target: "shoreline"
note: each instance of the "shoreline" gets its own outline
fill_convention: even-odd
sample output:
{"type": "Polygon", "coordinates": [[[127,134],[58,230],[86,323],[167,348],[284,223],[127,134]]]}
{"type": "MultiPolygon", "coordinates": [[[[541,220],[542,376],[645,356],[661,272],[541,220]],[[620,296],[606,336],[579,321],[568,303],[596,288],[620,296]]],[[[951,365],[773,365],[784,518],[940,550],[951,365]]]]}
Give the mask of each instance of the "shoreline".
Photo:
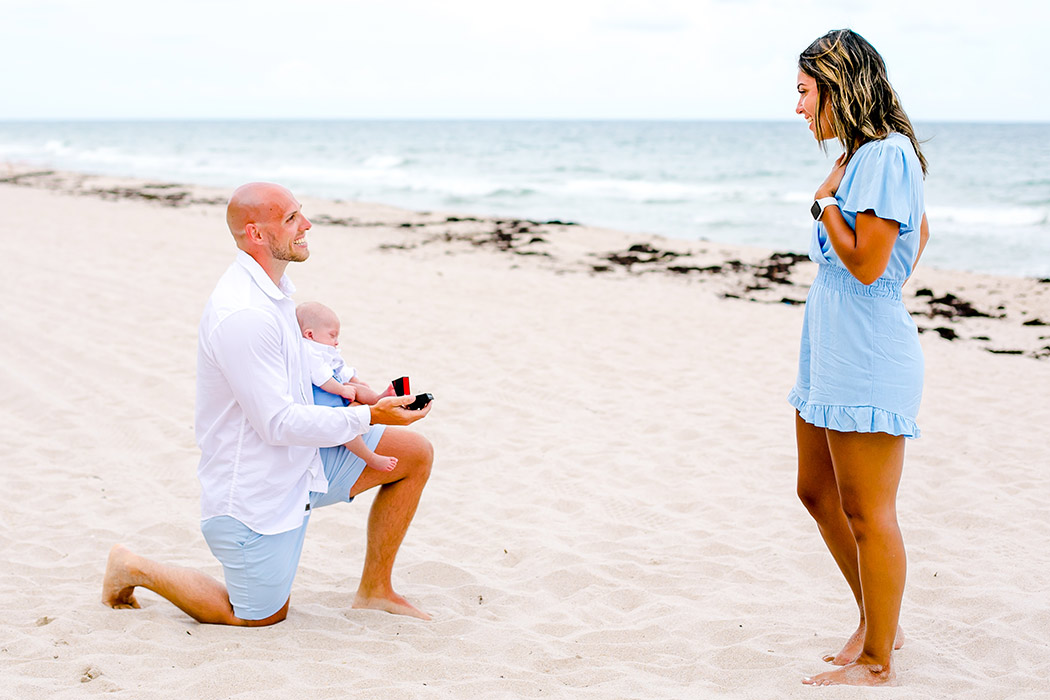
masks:
{"type": "MultiPolygon", "coordinates": [[[[673,238],[657,234],[638,234],[556,220],[542,221],[519,218],[407,210],[383,204],[302,197],[317,205],[308,215],[315,226],[372,230],[388,236],[379,249],[407,251],[431,247],[457,253],[483,247],[521,258],[531,258],[561,274],[570,272],[613,277],[671,276],[712,291],[723,298],[770,304],[802,305],[816,268],[804,253],[673,238]]],[[[1019,355],[1041,360],[1050,359],[1050,278],[1020,277],[931,268],[921,264],[905,289],[904,301],[921,334],[934,334],[947,341],[974,344],[992,354],[1019,355]]],[[[108,200],[137,200],[164,207],[224,207],[227,194],[220,188],[50,169],[0,162],[0,185],[27,187],[108,200]]]]}

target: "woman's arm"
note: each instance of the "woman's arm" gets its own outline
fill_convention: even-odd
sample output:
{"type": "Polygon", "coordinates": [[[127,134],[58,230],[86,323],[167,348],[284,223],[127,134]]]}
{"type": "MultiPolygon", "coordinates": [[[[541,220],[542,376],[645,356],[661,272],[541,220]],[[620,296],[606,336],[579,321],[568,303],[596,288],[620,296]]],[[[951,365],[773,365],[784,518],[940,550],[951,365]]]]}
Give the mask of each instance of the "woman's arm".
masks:
{"type": "Polygon", "coordinates": [[[917,254],[914,262],[912,266],[912,273],[917,266],[928,241],[930,236],[928,221],[924,211],[920,226],[920,242],[917,254]]]}
{"type": "MultiPolygon", "coordinates": [[[[838,206],[829,206],[824,211],[821,219],[833,248],[839,258],[852,275],[865,285],[870,285],[883,274],[887,266],[900,229],[898,222],[877,217],[872,210],[857,213],[855,230],[850,227],[838,206]]],[[[843,155],[838,158],[832,170],[814,195],[816,199],[834,196],[841,181],[847,161],[843,155]]]]}
{"type": "Polygon", "coordinates": [[[855,230],[850,228],[838,207],[827,207],[821,220],[827,230],[829,240],[839,258],[852,275],[865,285],[871,285],[885,272],[901,227],[899,222],[878,217],[870,210],[857,213],[855,230]]]}

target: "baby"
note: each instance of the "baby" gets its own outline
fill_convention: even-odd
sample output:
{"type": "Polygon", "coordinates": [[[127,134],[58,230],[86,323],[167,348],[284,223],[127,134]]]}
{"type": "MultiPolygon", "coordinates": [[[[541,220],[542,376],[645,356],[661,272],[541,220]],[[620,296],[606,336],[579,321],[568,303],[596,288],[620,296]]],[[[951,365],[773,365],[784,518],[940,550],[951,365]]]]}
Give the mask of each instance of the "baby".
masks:
{"type": "MultiPolygon", "coordinates": [[[[385,392],[378,393],[357,377],[355,369],[346,365],[339,350],[340,322],[334,311],[317,302],[306,302],[296,307],[296,316],[303,336],[307,342],[303,344],[311,356],[311,379],[314,385],[314,398],[317,405],[342,406],[349,402],[373,405],[381,398],[394,395],[393,387],[389,386],[385,392]]],[[[378,455],[367,447],[360,435],[344,445],[350,452],[364,461],[368,467],[381,471],[390,471],[394,469],[398,460],[394,457],[378,455]]]]}

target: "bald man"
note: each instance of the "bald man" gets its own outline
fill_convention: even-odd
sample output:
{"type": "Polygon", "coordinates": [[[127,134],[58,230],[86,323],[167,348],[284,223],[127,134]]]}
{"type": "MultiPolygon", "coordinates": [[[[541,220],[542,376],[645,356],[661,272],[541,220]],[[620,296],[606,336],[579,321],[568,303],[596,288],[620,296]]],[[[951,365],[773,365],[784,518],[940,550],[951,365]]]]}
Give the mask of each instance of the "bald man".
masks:
{"type": "Polygon", "coordinates": [[[288,263],[305,261],[310,255],[305,233],[312,227],[292,193],[280,185],[252,182],[235,190],[227,207],[227,222],[239,250],[236,259],[219,281],[202,314],[198,348],[196,435],[202,453],[197,473],[201,483],[202,531],[213,553],[223,565],[225,585],[200,572],[148,560],[117,544],[110,552],[103,584],[102,601],[113,608],[138,608],[134,587],[142,586],[166,598],[198,622],[246,626],[269,626],[286,618],[293,581],[311,512],[319,507],[349,501],[366,490],[378,487],[369,516],[364,568],[353,606],[429,619],[428,615],[392,590],[391,574],[394,561],[428,479],[433,459],[431,444],[419,434],[398,428],[423,418],[431,407],[415,412],[404,408],[414,397],[385,397],[372,406],[327,407],[313,405],[308,356],[304,350],[291,296],[295,289],[284,273],[288,263]],[[342,446],[360,435],[369,447],[397,458],[397,466],[388,473],[370,469],[342,446]]]}

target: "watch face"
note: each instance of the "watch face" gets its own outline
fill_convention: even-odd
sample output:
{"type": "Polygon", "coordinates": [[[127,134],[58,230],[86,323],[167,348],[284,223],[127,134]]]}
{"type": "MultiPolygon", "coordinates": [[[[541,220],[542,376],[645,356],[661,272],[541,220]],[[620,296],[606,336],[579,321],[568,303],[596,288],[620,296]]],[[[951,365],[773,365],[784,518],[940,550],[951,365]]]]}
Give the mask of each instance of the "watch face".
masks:
{"type": "Polygon", "coordinates": [[[811,207],[811,214],[815,220],[819,220],[822,212],[822,209],[819,202],[814,201],[811,207]]]}

